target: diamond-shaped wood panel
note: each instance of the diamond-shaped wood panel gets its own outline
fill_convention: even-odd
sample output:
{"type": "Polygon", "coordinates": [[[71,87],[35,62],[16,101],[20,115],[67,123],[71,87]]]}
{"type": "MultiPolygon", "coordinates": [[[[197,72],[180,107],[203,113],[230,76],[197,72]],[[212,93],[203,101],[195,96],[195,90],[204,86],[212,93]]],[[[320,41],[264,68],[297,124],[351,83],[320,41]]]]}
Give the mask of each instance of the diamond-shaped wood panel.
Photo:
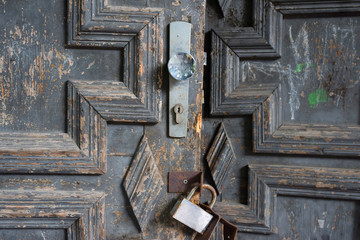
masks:
{"type": "Polygon", "coordinates": [[[154,212],[158,197],[161,196],[160,191],[165,190],[163,181],[152,152],[148,144],[146,137],[144,136],[140,142],[127,173],[122,186],[125,188],[128,198],[141,230],[144,231],[152,213],[154,212]]]}
{"type": "Polygon", "coordinates": [[[121,82],[101,81],[72,80],[68,82],[67,117],[67,131],[63,133],[22,133],[4,132],[0,133],[0,173],[72,174],[102,174],[106,172],[106,137],[107,121],[141,123],[157,123],[159,119],[159,105],[160,87],[162,79],[162,19],[162,9],[134,8],[113,8],[108,6],[106,0],[68,0],[67,35],[67,46],[74,48],[120,48],[123,60],[121,68],[122,76],[121,82]]]}
{"type": "Polygon", "coordinates": [[[233,165],[236,160],[236,157],[232,148],[231,142],[227,134],[224,124],[222,123],[206,157],[207,162],[211,172],[211,175],[213,179],[219,194],[221,194],[226,178],[233,165]]]}

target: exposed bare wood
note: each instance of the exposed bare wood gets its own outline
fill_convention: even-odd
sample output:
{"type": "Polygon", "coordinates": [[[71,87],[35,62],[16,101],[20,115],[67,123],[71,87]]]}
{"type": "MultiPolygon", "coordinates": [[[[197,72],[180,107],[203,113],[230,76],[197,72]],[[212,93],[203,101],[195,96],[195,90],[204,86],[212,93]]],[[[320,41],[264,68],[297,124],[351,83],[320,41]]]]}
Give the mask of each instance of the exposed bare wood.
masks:
{"type": "MultiPolygon", "coordinates": [[[[255,152],[298,154],[304,154],[350,156],[360,156],[360,126],[354,125],[298,124],[283,122],[281,96],[281,85],[276,83],[252,84],[242,83],[242,76],[239,54],[233,45],[225,40],[221,32],[213,32],[212,36],[211,73],[212,84],[211,89],[211,114],[215,116],[234,116],[244,114],[253,114],[253,139],[255,152]]],[[[256,5],[255,16],[257,27],[263,30],[277,24],[276,31],[274,36],[278,36],[281,31],[282,26],[280,21],[284,16],[328,13],[337,14],[360,12],[360,1],[353,1],[343,4],[336,1],[309,2],[280,0],[282,1],[258,1],[262,4],[256,5]],[[268,21],[260,16],[274,14],[275,22],[268,21]]],[[[234,29],[238,36],[247,36],[243,31],[234,29]]],[[[252,45],[253,41],[249,38],[244,41],[252,45]]],[[[259,44],[254,49],[264,50],[259,44]]],[[[278,45],[281,46],[281,41],[277,39],[278,45]]],[[[259,54],[262,59],[266,54],[259,54]]]]}
{"type": "Polygon", "coordinates": [[[68,85],[68,131],[69,135],[61,133],[50,134],[46,133],[31,134],[23,133],[17,134],[3,133],[4,139],[0,148],[0,172],[7,173],[33,173],[44,174],[53,173],[76,174],[103,174],[106,170],[106,121],[122,122],[155,123],[159,121],[159,93],[158,82],[161,77],[161,71],[158,70],[162,63],[161,39],[162,35],[160,30],[161,22],[161,9],[154,11],[143,11],[139,9],[126,9],[110,10],[103,5],[103,1],[68,1],[68,45],[75,47],[123,47],[123,82],[85,81],[71,81],[68,85]],[[86,11],[80,11],[80,6],[86,7],[86,11]]]}
{"type": "Polygon", "coordinates": [[[223,124],[221,124],[220,128],[207,155],[206,159],[210,169],[212,177],[214,181],[218,192],[221,194],[226,177],[233,164],[236,160],[236,157],[233,151],[231,143],[223,124]]]}
{"type": "Polygon", "coordinates": [[[42,229],[47,228],[62,229],[66,228],[68,239],[105,239],[105,218],[104,214],[105,200],[104,194],[100,192],[78,192],[56,191],[52,192],[38,191],[22,191],[2,190],[0,196],[0,228],[21,228],[42,229]]]}
{"type": "Polygon", "coordinates": [[[157,199],[161,196],[160,191],[165,190],[163,180],[156,164],[155,159],[149,146],[146,137],[144,136],[140,143],[124,180],[123,185],[127,193],[131,205],[141,230],[144,231],[156,205],[157,199]]]}
{"type": "Polygon", "coordinates": [[[360,183],[360,170],[322,168],[274,165],[264,166],[262,165],[249,165],[249,197],[247,205],[243,205],[232,202],[223,202],[215,204],[215,210],[233,223],[237,225],[240,231],[268,234],[274,232],[275,222],[274,217],[276,210],[278,196],[290,196],[320,198],[347,200],[360,200],[360,193],[358,187],[360,183]]]}

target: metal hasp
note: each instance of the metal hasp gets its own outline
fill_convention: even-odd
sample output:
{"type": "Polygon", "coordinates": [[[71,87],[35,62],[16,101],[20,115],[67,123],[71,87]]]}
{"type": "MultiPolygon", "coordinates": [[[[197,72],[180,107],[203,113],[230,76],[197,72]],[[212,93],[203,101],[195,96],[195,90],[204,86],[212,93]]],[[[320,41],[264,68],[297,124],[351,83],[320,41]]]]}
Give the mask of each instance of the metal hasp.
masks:
{"type": "Polygon", "coordinates": [[[187,136],[188,118],[188,107],[189,85],[189,79],[195,71],[195,61],[190,53],[191,35],[191,24],[186,22],[172,22],[170,25],[170,35],[169,58],[168,68],[169,72],[169,112],[169,137],[182,138],[187,136]]]}
{"type": "Polygon", "coordinates": [[[169,172],[168,175],[168,192],[171,193],[187,193],[191,191],[195,186],[200,186],[200,196],[202,192],[203,178],[203,172],[191,171],[189,172],[169,172]]]}

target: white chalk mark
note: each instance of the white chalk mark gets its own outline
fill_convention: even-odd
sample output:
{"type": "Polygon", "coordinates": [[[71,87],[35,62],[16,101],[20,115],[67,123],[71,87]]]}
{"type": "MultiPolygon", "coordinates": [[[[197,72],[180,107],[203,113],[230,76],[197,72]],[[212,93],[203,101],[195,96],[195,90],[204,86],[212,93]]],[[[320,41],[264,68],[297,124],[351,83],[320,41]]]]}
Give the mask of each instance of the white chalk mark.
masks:
{"type": "Polygon", "coordinates": [[[45,232],[42,231],[41,234],[43,238],[43,240],[46,240],[45,232]]]}
{"type": "MultiPolygon", "coordinates": [[[[352,46],[352,58],[347,57],[345,61],[346,65],[351,66],[352,62],[356,61],[356,37],[355,33],[357,22],[350,19],[349,28],[341,27],[337,24],[326,23],[323,34],[318,34],[320,47],[317,60],[312,56],[313,48],[310,48],[309,23],[304,23],[296,32],[291,25],[289,29],[290,48],[294,57],[294,61],[291,61],[291,64],[283,65],[281,61],[269,64],[258,62],[242,62],[242,82],[258,81],[260,73],[262,78],[277,79],[288,85],[288,95],[291,121],[296,119],[296,112],[300,109],[301,101],[301,94],[303,87],[309,80],[318,79],[318,85],[314,87],[320,90],[324,88],[323,82],[332,74],[334,70],[337,71],[338,76],[346,76],[345,68],[333,69],[331,60],[335,55],[331,51],[335,45],[341,47],[340,51],[335,54],[341,54],[346,52],[345,46],[352,46]]],[[[339,105],[339,101],[343,99],[338,92],[334,104],[339,105]]],[[[359,83],[360,77],[356,80],[355,85],[359,83]]]]}
{"type": "Polygon", "coordinates": [[[295,120],[295,113],[300,107],[300,94],[298,90],[300,86],[304,86],[306,80],[310,79],[310,71],[308,67],[303,67],[302,74],[300,75],[293,74],[292,69],[297,69],[297,66],[304,64],[312,64],[310,57],[309,35],[307,30],[308,28],[307,23],[304,23],[294,40],[292,26],[289,27],[289,36],[292,50],[294,54],[295,60],[296,65],[292,68],[289,64],[287,68],[289,69],[287,77],[290,89],[289,96],[290,111],[291,115],[291,120],[295,120]]]}
{"type": "Polygon", "coordinates": [[[322,228],[320,229],[324,228],[325,220],[321,219],[318,219],[319,228],[322,228]]]}

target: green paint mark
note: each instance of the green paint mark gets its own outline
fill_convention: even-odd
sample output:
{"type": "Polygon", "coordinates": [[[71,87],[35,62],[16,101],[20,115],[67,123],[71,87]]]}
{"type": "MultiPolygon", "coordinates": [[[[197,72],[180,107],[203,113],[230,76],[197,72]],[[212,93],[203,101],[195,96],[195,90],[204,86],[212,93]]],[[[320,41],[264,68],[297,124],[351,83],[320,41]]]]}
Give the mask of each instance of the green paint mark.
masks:
{"type": "Polygon", "coordinates": [[[317,67],[313,64],[311,63],[300,63],[302,64],[298,64],[294,72],[295,73],[301,73],[304,69],[304,68],[308,67],[309,69],[309,67],[313,68],[317,67]]]}
{"type": "Polygon", "coordinates": [[[310,104],[310,108],[313,108],[316,104],[321,103],[326,103],[328,100],[328,96],[326,92],[322,89],[317,89],[316,91],[309,94],[308,99],[308,100],[310,104]]]}

